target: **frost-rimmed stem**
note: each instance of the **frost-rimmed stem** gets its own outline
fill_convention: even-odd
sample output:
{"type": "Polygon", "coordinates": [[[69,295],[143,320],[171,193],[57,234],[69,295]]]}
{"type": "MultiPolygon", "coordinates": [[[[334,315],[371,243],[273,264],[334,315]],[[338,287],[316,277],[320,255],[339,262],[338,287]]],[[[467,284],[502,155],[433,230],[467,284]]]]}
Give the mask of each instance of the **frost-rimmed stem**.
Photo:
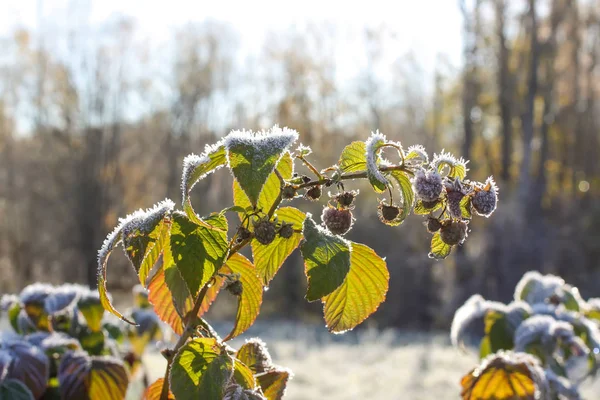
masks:
{"type": "MultiPolygon", "coordinates": [[[[368,178],[367,171],[362,171],[360,172],[355,172],[341,175],[335,179],[327,177],[322,178],[318,180],[312,181],[298,185],[296,188],[299,189],[315,186],[322,185],[329,183],[334,183],[338,181],[354,179],[364,179],[368,178]]],[[[383,166],[379,167],[380,172],[402,171],[414,176],[414,172],[410,169],[403,165],[394,165],[390,166],[383,166]]]]}
{"type": "MultiPolygon", "coordinates": [[[[170,356],[167,360],[168,364],[166,369],[161,393],[160,400],[168,400],[168,397],[170,385],[170,371],[174,357],[185,344],[190,337],[195,331],[195,320],[194,318],[198,313],[209,288],[208,282],[202,288],[195,300],[193,309],[184,317],[185,328],[181,336],[177,342],[170,356]]],[[[245,240],[232,247],[228,255],[227,260],[244,247],[250,242],[250,238],[245,240]]],[[[220,268],[215,270],[211,278],[211,279],[218,274],[220,268]]]]}
{"type": "Polygon", "coordinates": [[[302,161],[306,166],[312,172],[316,175],[318,179],[322,179],[323,177],[323,175],[303,156],[296,156],[296,158],[302,161]]]}

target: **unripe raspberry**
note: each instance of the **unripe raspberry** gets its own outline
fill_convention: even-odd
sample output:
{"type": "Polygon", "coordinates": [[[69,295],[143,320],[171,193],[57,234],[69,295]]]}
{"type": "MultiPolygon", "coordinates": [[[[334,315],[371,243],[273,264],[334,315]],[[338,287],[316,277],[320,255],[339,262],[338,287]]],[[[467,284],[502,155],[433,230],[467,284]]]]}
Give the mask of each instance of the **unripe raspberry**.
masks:
{"type": "Polygon", "coordinates": [[[320,186],[314,186],[307,190],[305,194],[305,198],[311,201],[316,201],[321,197],[322,191],[320,186]]]}
{"type": "Polygon", "coordinates": [[[276,235],[276,231],[275,224],[267,219],[262,219],[254,223],[254,236],[256,240],[263,245],[267,245],[274,241],[276,235]]]}
{"type": "Polygon", "coordinates": [[[287,200],[294,199],[296,196],[296,189],[291,185],[286,185],[283,187],[282,194],[282,198],[287,200]]]}
{"type": "Polygon", "coordinates": [[[235,280],[231,282],[226,286],[226,290],[231,294],[235,296],[240,296],[243,292],[243,286],[242,282],[238,280],[235,280]]]}
{"type": "Polygon", "coordinates": [[[413,182],[416,194],[422,201],[431,202],[437,200],[442,192],[443,188],[441,175],[436,171],[430,171],[426,172],[423,170],[418,170],[415,175],[413,182]]]}
{"type": "Polygon", "coordinates": [[[237,234],[237,241],[240,242],[241,242],[250,238],[251,236],[251,231],[246,228],[242,226],[241,225],[238,229],[237,234]]]}
{"type": "Polygon", "coordinates": [[[289,239],[293,234],[294,232],[293,225],[285,223],[284,222],[278,232],[279,236],[285,239],[289,239]]]}
{"type": "Polygon", "coordinates": [[[343,208],[347,208],[351,206],[352,205],[355,198],[358,194],[358,191],[345,191],[337,194],[332,198],[337,201],[339,206],[343,208]]]}
{"type": "Polygon", "coordinates": [[[497,187],[495,183],[491,177],[488,178],[484,187],[479,187],[478,185],[475,189],[475,192],[472,199],[472,205],[478,215],[488,217],[495,211],[497,203],[498,196],[497,195],[497,187]]]}
{"type": "Polygon", "coordinates": [[[458,178],[453,181],[449,182],[445,184],[447,195],[447,210],[450,216],[458,219],[462,218],[461,202],[466,194],[466,192],[463,187],[461,182],[458,178]]]}
{"type": "Polygon", "coordinates": [[[352,226],[353,220],[352,212],[348,209],[339,209],[328,206],[325,206],[321,218],[326,227],[334,234],[342,235],[346,233],[350,230],[352,226]]]}
{"type": "Polygon", "coordinates": [[[426,223],[427,229],[429,233],[434,233],[440,230],[442,226],[441,222],[436,218],[429,217],[426,223]]]}
{"type": "Polygon", "coordinates": [[[449,245],[455,245],[459,244],[463,242],[467,236],[467,224],[462,221],[450,221],[443,224],[440,231],[440,235],[443,242],[449,245]]]}
{"type": "Polygon", "coordinates": [[[398,225],[402,222],[397,218],[400,216],[402,209],[394,205],[388,205],[381,202],[378,207],[378,216],[380,221],[387,225],[394,226],[398,225]]]}

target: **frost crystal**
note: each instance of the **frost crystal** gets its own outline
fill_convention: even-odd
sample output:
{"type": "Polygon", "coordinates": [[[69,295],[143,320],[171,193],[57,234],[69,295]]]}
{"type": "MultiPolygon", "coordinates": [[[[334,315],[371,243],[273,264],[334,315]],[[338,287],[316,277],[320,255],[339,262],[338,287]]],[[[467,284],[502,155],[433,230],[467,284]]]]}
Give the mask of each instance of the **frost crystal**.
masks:
{"type": "Polygon", "coordinates": [[[439,171],[442,169],[444,165],[454,166],[461,165],[467,172],[468,170],[465,164],[469,163],[462,158],[457,159],[450,153],[443,150],[440,154],[435,154],[431,162],[431,165],[434,170],[439,171]]]}
{"type": "Polygon", "coordinates": [[[523,276],[516,286],[514,296],[515,300],[522,300],[533,305],[540,303],[544,303],[549,299],[555,296],[562,300],[565,294],[564,287],[565,287],[565,283],[563,279],[557,276],[549,274],[547,275],[542,275],[536,271],[529,271],[523,276]]]}
{"type": "Polygon", "coordinates": [[[59,312],[75,304],[79,298],[81,296],[89,291],[89,288],[85,286],[77,284],[65,284],[55,288],[53,291],[45,300],[44,306],[47,313],[52,314],[59,312]]]}
{"type": "Polygon", "coordinates": [[[237,384],[230,384],[226,389],[222,400],[267,400],[264,396],[258,392],[250,389],[245,389],[241,386],[237,384]]]}
{"type": "Polygon", "coordinates": [[[552,352],[556,343],[559,339],[567,343],[573,339],[574,335],[573,327],[569,323],[562,321],[558,321],[552,317],[547,315],[535,315],[523,322],[517,329],[514,336],[515,348],[516,351],[525,351],[527,346],[539,340],[543,346],[552,352]]]}
{"type": "Polygon", "coordinates": [[[309,146],[301,145],[303,144],[299,145],[297,149],[296,148],[296,153],[300,155],[305,156],[312,154],[312,150],[309,146]]]}
{"type": "Polygon", "coordinates": [[[199,181],[207,176],[223,167],[223,165],[219,165],[199,177],[193,182],[189,182],[191,176],[197,167],[210,161],[210,154],[216,152],[223,144],[223,140],[222,140],[213,145],[206,145],[203,153],[199,156],[193,153],[185,157],[183,161],[182,184],[181,182],[182,195],[182,199],[186,199],[188,193],[195,185],[199,181]]]}
{"type": "Polygon", "coordinates": [[[267,346],[260,338],[252,338],[248,340],[247,339],[244,347],[249,348],[251,353],[253,357],[256,361],[256,364],[248,366],[258,373],[261,373],[269,370],[273,368],[273,363],[270,355],[268,351],[267,346]]]}
{"type": "Polygon", "coordinates": [[[373,177],[378,181],[387,185],[388,181],[386,177],[379,171],[379,167],[377,161],[377,153],[380,147],[387,142],[386,136],[382,134],[378,131],[374,133],[372,132],[370,137],[366,142],[366,159],[367,167],[369,174],[373,177]]]}
{"type": "Polygon", "coordinates": [[[267,131],[256,132],[243,130],[235,130],[228,134],[223,140],[225,147],[229,150],[234,147],[241,146],[253,147],[255,151],[255,156],[258,163],[264,162],[268,157],[274,153],[273,149],[277,150],[276,152],[284,152],[281,150],[287,150],[298,138],[298,133],[294,130],[285,127],[280,129],[276,124],[274,127],[267,131]]]}
{"type": "Polygon", "coordinates": [[[4,294],[0,299],[0,311],[6,311],[10,308],[16,303],[19,303],[19,298],[15,295],[4,294]]]}
{"type": "Polygon", "coordinates": [[[456,311],[452,322],[451,331],[451,342],[455,347],[463,343],[466,338],[475,337],[480,340],[483,335],[483,319],[488,311],[506,312],[507,308],[504,304],[498,302],[488,301],[484,299],[481,295],[477,294],[472,296],[456,311]]]}
{"type": "Polygon", "coordinates": [[[32,303],[38,303],[43,304],[46,298],[54,292],[54,287],[48,284],[40,283],[35,283],[29,285],[23,289],[19,296],[21,301],[23,304],[32,303]]]}
{"type": "Polygon", "coordinates": [[[429,202],[436,201],[442,192],[443,188],[442,179],[440,175],[437,171],[426,171],[422,169],[418,169],[413,180],[413,184],[416,194],[422,201],[429,202]]]}
{"type": "Polygon", "coordinates": [[[429,158],[425,148],[421,145],[413,145],[408,148],[407,154],[407,158],[408,158],[407,162],[413,162],[417,161],[426,164],[429,162],[429,158]]]}

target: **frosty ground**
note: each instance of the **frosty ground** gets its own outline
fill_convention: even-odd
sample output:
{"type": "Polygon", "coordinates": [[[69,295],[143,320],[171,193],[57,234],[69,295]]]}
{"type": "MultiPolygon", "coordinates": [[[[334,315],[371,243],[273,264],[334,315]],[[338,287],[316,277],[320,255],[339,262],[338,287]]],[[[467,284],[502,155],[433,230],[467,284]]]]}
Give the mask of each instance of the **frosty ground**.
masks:
{"type": "MultiPolygon", "coordinates": [[[[444,333],[437,334],[406,332],[394,330],[379,331],[372,329],[340,335],[330,335],[323,326],[310,326],[285,322],[273,322],[269,324],[257,324],[242,338],[233,340],[232,346],[237,347],[247,338],[259,336],[266,342],[275,363],[292,369],[294,376],[286,393],[286,400],[307,400],[324,399],[347,400],[371,399],[384,400],[442,400],[459,398],[461,377],[477,364],[476,355],[463,352],[450,346],[448,335],[444,333]]],[[[163,376],[165,363],[161,356],[155,353],[146,355],[146,362],[152,380],[163,376]]],[[[597,399],[600,392],[600,380],[584,386],[583,395],[586,400],[597,399]]],[[[218,332],[227,332],[227,326],[217,326],[218,332]]]]}

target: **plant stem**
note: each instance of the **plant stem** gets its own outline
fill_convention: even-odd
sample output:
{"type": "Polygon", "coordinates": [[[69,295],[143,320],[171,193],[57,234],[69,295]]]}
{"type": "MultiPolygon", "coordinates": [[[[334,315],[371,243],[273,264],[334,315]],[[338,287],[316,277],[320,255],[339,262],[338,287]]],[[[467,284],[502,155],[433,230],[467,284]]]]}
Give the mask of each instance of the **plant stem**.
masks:
{"type": "MultiPolygon", "coordinates": [[[[403,165],[394,165],[390,166],[383,166],[378,168],[382,172],[398,171],[402,171],[414,176],[414,172],[403,165]]],[[[327,177],[314,181],[312,181],[298,185],[296,189],[300,189],[325,184],[329,182],[333,182],[333,179],[327,177]]],[[[368,176],[366,171],[359,172],[355,172],[341,175],[337,180],[362,179],[367,178],[368,176]]]]}
{"type": "Polygon", "coordinates": [[[307,160],[302,156],[297,156],[296,158],[300,159],[309,169],[312,172],[316,175],[318,179],[322,179],[323,175],[307,160]]]}

